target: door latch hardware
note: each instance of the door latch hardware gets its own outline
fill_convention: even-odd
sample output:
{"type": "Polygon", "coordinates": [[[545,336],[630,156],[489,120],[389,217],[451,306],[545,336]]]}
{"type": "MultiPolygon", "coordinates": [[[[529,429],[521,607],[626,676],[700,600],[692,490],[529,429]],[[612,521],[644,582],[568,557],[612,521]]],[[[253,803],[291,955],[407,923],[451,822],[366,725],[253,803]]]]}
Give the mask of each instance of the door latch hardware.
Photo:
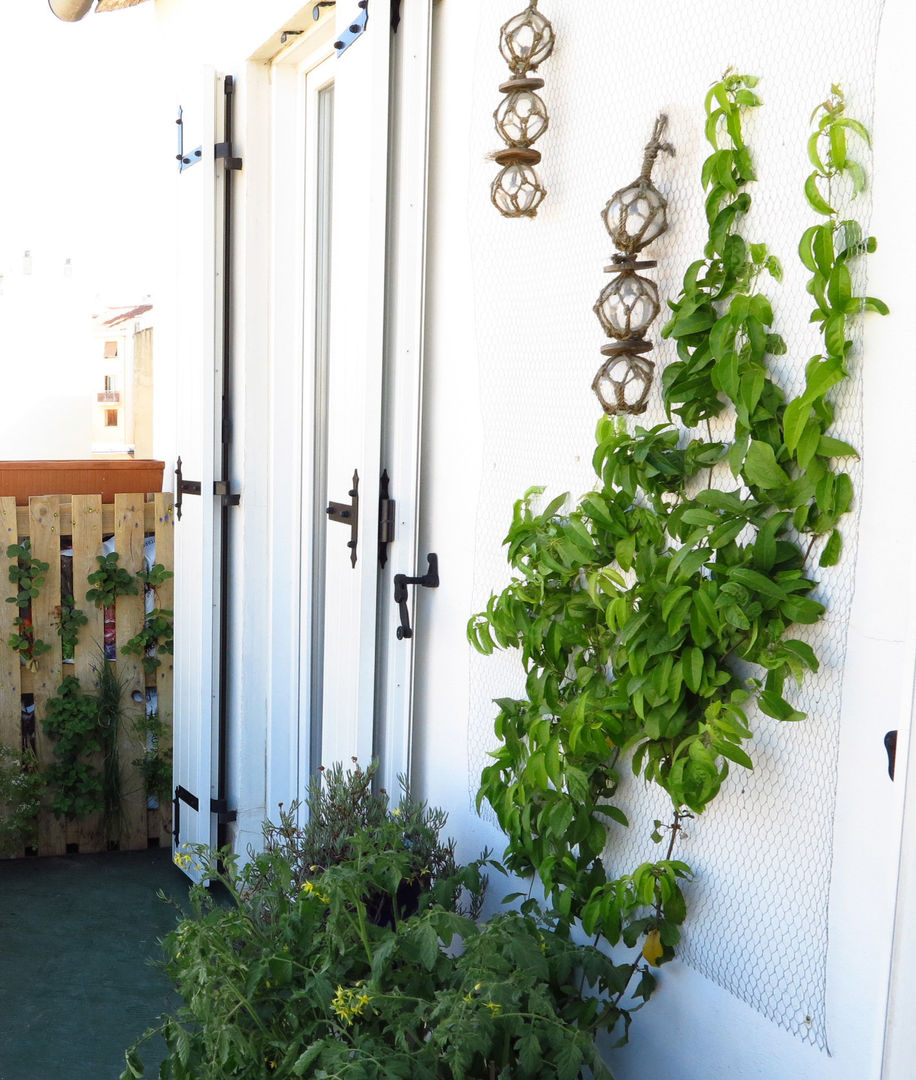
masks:
{"type": "Polygon", "coordinates": [[[399,607],[400,624],[397,629],[396,635],[399,640],[413,637],[413,631],[410,625],[407,601],[409,596],[407,586],[412,585],[421,586],[427,588],[437,588],[439,583],[437,554],[431,553],[427,554],[428,567],[427,573],[421,576],[409,577],[403,574],[395,574],[394,579],[394,599],[399,607]]]}
{"type": "MultiPolygon", "coordinates": [[[[181,785],[175,787],[173,802],[173,835],[176,846],[180,843],[180,805],[182,801],[195,811],[199,812],[200,803],[198,797],[181,785]]],[[[216,815],[219,824],[227,824],[237,820],[237,811],[229,809],[227,799],[210,798],[210,813],[216,815]]]]}
{"type": "Polygon", "coordinates": [[[339,58],[349,46],[365,31],[368,20],[368,0],[358,0],[359,12],[338,40],[334,42],[334,47],[339,58]]]}
{"type": "Polygon", "coordinates": [[[354,469],[352,487],[348,493],[351,500],[350,504],[331,501],[327,508],[326,512],[330,521],[346,524],[350,526],[350,538],[347,542],[350,552],[351,567],[355,568],[357,560],[358,522],[358,512],[359,500],[358,491],[359,481],[358,472],[354,469]]]}
{"type": "Polygon", "coordinates": [[[884,737],[884,744],[887,755],[888,763],[888,775],[893,782],[895,776],[896,751],[898,731],[896,729],[887,732],[884,737]]]}
{"type": "MultiPolygon", "coordinates": [[[[183,495],[195,495],[200,496],[202,492],[202,481],[195,481],[185,480],[182,475],[182,461],[179,455],[177,460],[175,472],[176,480],[176,495],[174,503],[174,508],[177,520],[181,520],[183,495]]],[[[240,502],[240,494],[230,492],[230,487],[228,481],[213,481],[213,494],[220,498],[221,504],[229,506],[238,506],[240,502]]]]}
{"type": "Polygon", "coordinates": [[[386,469],[380,477],[379,506],[378,555],[380,568],[384,568],[387,562],[387,546],[394,540],[395,524],[395,501],[389,497],[389,477],[386,469]]]}

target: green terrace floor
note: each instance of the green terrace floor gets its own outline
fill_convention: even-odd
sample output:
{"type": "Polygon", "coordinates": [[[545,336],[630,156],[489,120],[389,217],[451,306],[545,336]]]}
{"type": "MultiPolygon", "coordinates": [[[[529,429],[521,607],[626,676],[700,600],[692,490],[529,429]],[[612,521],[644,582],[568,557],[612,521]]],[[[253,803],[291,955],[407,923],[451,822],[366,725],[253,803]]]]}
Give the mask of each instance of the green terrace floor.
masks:
{"type": "MultiPolygon", "coordinates": [[[[168,849],[141,852],[37,858],[0,862],[0,1080],[117,1080],[123,1068],[123,1051],[167,1008],[175,1006],[166,977],[148,961],[160,958],[158,942],[175,924],[178,910],[158,897],[160,889],[185,909],[189,882],[171,863],[168,849]]],[[[165,1048],[163,1043],[148,1045],[143,1054],[148,1076],[155,1077],[165,1048]]]]}

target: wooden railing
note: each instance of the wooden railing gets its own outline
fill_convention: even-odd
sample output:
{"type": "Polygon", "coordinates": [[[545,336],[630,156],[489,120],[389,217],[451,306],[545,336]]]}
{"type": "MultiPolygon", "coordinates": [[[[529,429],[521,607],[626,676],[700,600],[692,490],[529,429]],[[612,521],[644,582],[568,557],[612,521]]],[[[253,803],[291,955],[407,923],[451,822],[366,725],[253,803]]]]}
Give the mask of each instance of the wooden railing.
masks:
{"type": "MultiPolygon", "coordinates": [[[[46,806],[40,815],[35,843],[17,854],[57,855],[75,851],[134,850],[170,842],[170,803],[159,806],[147,791],[141,770],[133,763],[145,754],[144,718],[153,689],[156,693],[158,717],[167,730],[160,749],[167,753],[171,744],[173,659],[167,654],[153,673],[146,673],[140,656],[122,653],[123,646],[144,628],[146,610],[142,587],[136,595],[118,596],[106,630],[106,613],[87,599],[88,575],[97,569],[104,541],[112,537],[119,565],[134,575],[143,570],[148,538],[155,539],[155,562],[173,570],[173,517],[171,493],[114,495],[114,503],[103,504],[99,495],[50,496],[32,497],[28,506],[16,506],[14,497],[0,497],[0,745],[36,750],[39,768],[45,771],[54,760],[54,747],[43,726],[47,703],[68,674],[76,677],[85,693],[94,693],[105,648],[121,682],[123,712],[118,737],[121,803],[118,814],[96,812],[84,819],[57,818],[46,806]],[[33,556],[49,564],[46,580],[32,603],[30,616],[34,635],[52,648],[34,659],[32,671],[8,643],[20,608],[5,599],[16,596],[17,586],[9,580],[9,568],[17,559],[6,554],[9,546],[29,539],[33,556]],[[66,589],[68,559],[72,566],[73,605],[86,615],[71,661],[64,661],[59,633],[63,581],[66,589]]],[[[171,577],[157,589],[155,607],[172,610],[175,585],[171,577]]]]}

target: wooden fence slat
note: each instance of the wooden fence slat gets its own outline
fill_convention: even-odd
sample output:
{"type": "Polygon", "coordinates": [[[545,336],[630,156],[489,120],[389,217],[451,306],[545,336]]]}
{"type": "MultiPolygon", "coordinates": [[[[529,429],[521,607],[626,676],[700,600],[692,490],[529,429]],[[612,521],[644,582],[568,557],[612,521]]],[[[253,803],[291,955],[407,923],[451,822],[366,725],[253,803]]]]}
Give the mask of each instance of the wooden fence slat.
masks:
{"type": "MultiPolygon", "coordinates": [[[[119,846],[127,850],[145,849],[147,842],[147,797],[142,777],[133,761],[139,757],[142,745],[137,733],[138,721],[142,720],[145,710],[145,673],[139,656],[124,654],[122,650],[127,641],[143,630],[145,615],[142,587],[136,596],[118,596],[116,603],[116,643],[119,673],[123,688],[123,713],[118,742],[121,779],[121,832],[119,846]]],[[[144,494],[115,494],[114,548],[119,554],[119,565],[133,575],[144,569],[144,520],[145,498],[144,494]]]]}
{"type": "MultiPolygon", "coordinates": [[[[45,733],[43,724],[47,700],[56,694],[61,682],[61,648],[57,627],[60,599],[60,507],[58,496],[30,497],[29,515],[32,556],[49,563],[44,584],[32,604],[32,621],[35,638],[51,646],[50,651],[37,658],[34,669],[34,691],[37,754],[42,769],[46,769],[54,760],[52,743],[45,733]]],[[[39,851],[43,854],[63,854],[66,850],[66,835],[64,826],[50,813],[42,814],[39,824],[39,851]]]]}
{"type": "MultiPolygon", "coordinates": [[[[154,497],[156,562],[161,564],[165,569],[174,572],[174,522],[173,497],[171,493],[156,493],[154,497]]],[[[170,755],[172,748],[173,656],[164,654],[156,671],[156,683],[159,718],[164,727],[159,750],[163,756],[170,755]]],[[[166,799],[155,816],[158,820],[158,834],[151,832],[150,837],[157,835],[161,846],[168,846],[171,842],[171,804],[166,799]]],[[[169,578],[158,590],[157,603],[160,608],[174,611],[174,579],[169,578]]]]}
{"type": "MultiPolygon", "coordinates": [[[[115,512],[113,503],[102,503],[102,530],[105,535],[110,535],[114,533],[115,512]]],[[[60,502],[60,535],[64,536],[71,535],[72,530],[71,515],[71,505],[70,501],[60,502]]],[[[29,508],[25,506],[17,506],[18,533],[20,537],[29,536],[29,508]]],[[[144,531],[150,535],[154,530],[155,519],[154,502],[146,502],[144,506],[144,531]]]]}
{"type": "MultiPolygon", "coordinates": [[[[74,607],[83,611],[88,623],[81,627],[71,672],[79,681],[84,692],[93,693],[98,682],[98,671],[104,655],[104,610],[85,598],[89,587],[88,576],[98,569],[97,556],[101,555],[103,536],[101,495],[72,495],[71,533],[73,557],[72,563],[74,607]]],[[[107,850],[107,837],[103,812],[96,812],[79,822],[79,852],[97,852],[107,850]]],[[[93,767],[100,768],[102,763],[100,753],[92,762],[93,767]]],[[[65,673],[70,665],[64,665],[65,673]]]]}
{"type": "MultiPolygon", "coordinates": [[[[9,566],[17,561],[6,556],[7,548],[19,541],[15,500],[15,496],[0,497],[0,744],[18,753],[22,747],[20,662],[18,653],[5,645],[15,628],[13,620],[19,615],[19,608],[14,604],[6,603],[6,597],[16,595],[16,587],[9,579],[9,566]]],[[[12,854],[25,854],[21,851],[12,854]]]]}
{"type": "Polygon", "coordinates": [[[18,752],[22,747],[20,663],[18,654],[6,646],[14,627],[14,619],[20,614],[16,604],[6,603],[6,597],[16,596],[16,587],[9,579],[9,566],[17,560],[8,558],[6,554],[8,547],[19,542],[14,496],[0,497],[0,745],[5,745],[18,752]]]}

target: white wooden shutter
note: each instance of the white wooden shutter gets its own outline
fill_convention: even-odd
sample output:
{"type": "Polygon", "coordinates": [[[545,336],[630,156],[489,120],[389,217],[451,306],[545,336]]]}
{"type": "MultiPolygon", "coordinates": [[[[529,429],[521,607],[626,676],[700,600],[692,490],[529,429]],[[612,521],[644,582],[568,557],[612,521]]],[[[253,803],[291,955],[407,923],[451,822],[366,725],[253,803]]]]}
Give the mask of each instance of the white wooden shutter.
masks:
{"type": "Polygon", "coordinates": [[[200,148],[199,160],[177,174],[176,294],[177,448],[184,480],[200,482],[200,495],[182,493],[180,520],[176,520],[174,739],[174,856],[179,865],[195,880],[201,878],[195,862],[186,858],[186,845],[216,843],[216,818],[210,811],[210,801],[216,794],[218,706],[217,661],[219,614],[218,565],[220,516],[219,503],[213,493],[220,434],[220,316],[217,287],[221,205],[217,190],[223,181],[214,157],[221,80],[208,70],[198,101],[184,107],[183,122],[186,155],[200,148]]]}
{"type": "Polygon", "coordinates": [[[328,499],[348,503],[354,469],[359,475],[360,521],[356,566],[351,566],[346,545],[350,531],[338,522],[327,523],[322,745],[322,763],[359,761],[364,764],[372,757],[375,697],[378,566],[377,512],[379,481],[385,314],[385,282],[389,139],[389,5],[378,0],[370,4],[366,29],[354,39],[349,27],[358,22],[356,0],[339,0],[336,10],[338,38],[348,44],[339,53],[335,70],[330,351],[328,391],[328,499]]]}

